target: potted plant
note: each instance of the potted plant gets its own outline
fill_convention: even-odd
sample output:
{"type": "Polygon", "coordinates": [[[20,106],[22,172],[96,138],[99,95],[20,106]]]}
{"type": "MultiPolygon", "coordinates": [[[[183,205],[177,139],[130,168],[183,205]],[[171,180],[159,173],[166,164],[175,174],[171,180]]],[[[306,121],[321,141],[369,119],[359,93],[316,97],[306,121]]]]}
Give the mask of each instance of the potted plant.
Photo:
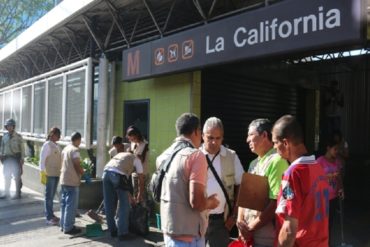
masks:
{"type": "Polygon", "coordinates": [[[81,165],[84,171],[84,174],[82,175],[82,179],[85,180],[86,183],[90,183],[91,181],[92,174],[93,170],[93,166],[94,166],[92,162],[89,158],[85,158],[81,163],[81,165]]]}

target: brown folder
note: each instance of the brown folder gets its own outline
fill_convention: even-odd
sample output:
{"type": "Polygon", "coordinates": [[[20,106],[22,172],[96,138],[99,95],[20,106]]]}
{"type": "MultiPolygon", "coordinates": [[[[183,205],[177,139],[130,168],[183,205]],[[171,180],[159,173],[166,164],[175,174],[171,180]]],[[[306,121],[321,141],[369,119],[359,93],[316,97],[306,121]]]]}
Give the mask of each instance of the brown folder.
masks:
{"type": "Polygon", "coordinates": [[[248,173],[244,173],[242,179],[239,191],[237,205],[240,207],[252,209],[260,211],[263,211],[267,205],[269,200],[269,187],[267,177],[257,175],[248,173]]]}

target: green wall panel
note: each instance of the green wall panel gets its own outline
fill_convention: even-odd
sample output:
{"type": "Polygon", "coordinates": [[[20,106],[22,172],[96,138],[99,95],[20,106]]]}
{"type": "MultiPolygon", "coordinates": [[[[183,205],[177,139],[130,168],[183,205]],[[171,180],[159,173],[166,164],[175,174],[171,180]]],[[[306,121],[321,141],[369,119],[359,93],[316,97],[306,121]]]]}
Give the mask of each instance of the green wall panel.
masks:
{"type": "Polygon", "coordinates": [[[150,141],[149,145],[150,151],[150,171],[154,171],[155,161],[156,157],[166,148],[170,145],[176,136],[175,126],[175,122],[179,115],[185,112],[193,112],[199,116],[200,112],[200,72],[191,72],[131,82],[123,82],[120,78],[121,71],[118,68],[115,100],[114,135],[124,135],[123,125],[124,121],[124,100],[137,100],[150,99],[150,105],[149,107],[150,113],[149,119],[150,123],[149,136],[150,141]]]}

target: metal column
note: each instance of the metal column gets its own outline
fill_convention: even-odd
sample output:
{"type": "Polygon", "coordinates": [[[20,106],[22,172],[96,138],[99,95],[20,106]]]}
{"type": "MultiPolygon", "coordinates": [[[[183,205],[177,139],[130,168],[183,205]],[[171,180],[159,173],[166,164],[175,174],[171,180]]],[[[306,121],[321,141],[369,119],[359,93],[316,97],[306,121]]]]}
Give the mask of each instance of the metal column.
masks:
{"type": "Polygon", "coordinates": [[[103,54],[99,61],[99,70],[98,97],[97,116],[97,146],[96,157],[97,155],[96,173],[97,177],[101,177],[103,172],[104,167],[106,163],[106,145],[107,141],[106,141],[108,112],[107,110],[108,106],[108,61],[103,54]]]}

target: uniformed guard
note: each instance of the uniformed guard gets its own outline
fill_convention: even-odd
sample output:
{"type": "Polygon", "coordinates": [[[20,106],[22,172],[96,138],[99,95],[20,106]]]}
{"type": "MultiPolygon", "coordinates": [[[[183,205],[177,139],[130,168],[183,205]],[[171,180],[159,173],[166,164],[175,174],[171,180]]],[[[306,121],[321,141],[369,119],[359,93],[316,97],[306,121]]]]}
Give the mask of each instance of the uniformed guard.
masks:
{"type": "Polygon", "coordinates": [[[15,181],[16,191],[15,196],[12,198],[17,199],[21,198],[21,191],[22,183],[21,176],[23,172],[24,154],[23,140],[22,136],[15,131],[16,122],[12,119],[7,119],[5,122],[4,127],[7,131],[3,136],[0,147],[0,158],[3,165],[4,185],[5,194],[0,198],[5,198],[10,197],[10,191],[11,179],[13,176],[15,181]]]}

